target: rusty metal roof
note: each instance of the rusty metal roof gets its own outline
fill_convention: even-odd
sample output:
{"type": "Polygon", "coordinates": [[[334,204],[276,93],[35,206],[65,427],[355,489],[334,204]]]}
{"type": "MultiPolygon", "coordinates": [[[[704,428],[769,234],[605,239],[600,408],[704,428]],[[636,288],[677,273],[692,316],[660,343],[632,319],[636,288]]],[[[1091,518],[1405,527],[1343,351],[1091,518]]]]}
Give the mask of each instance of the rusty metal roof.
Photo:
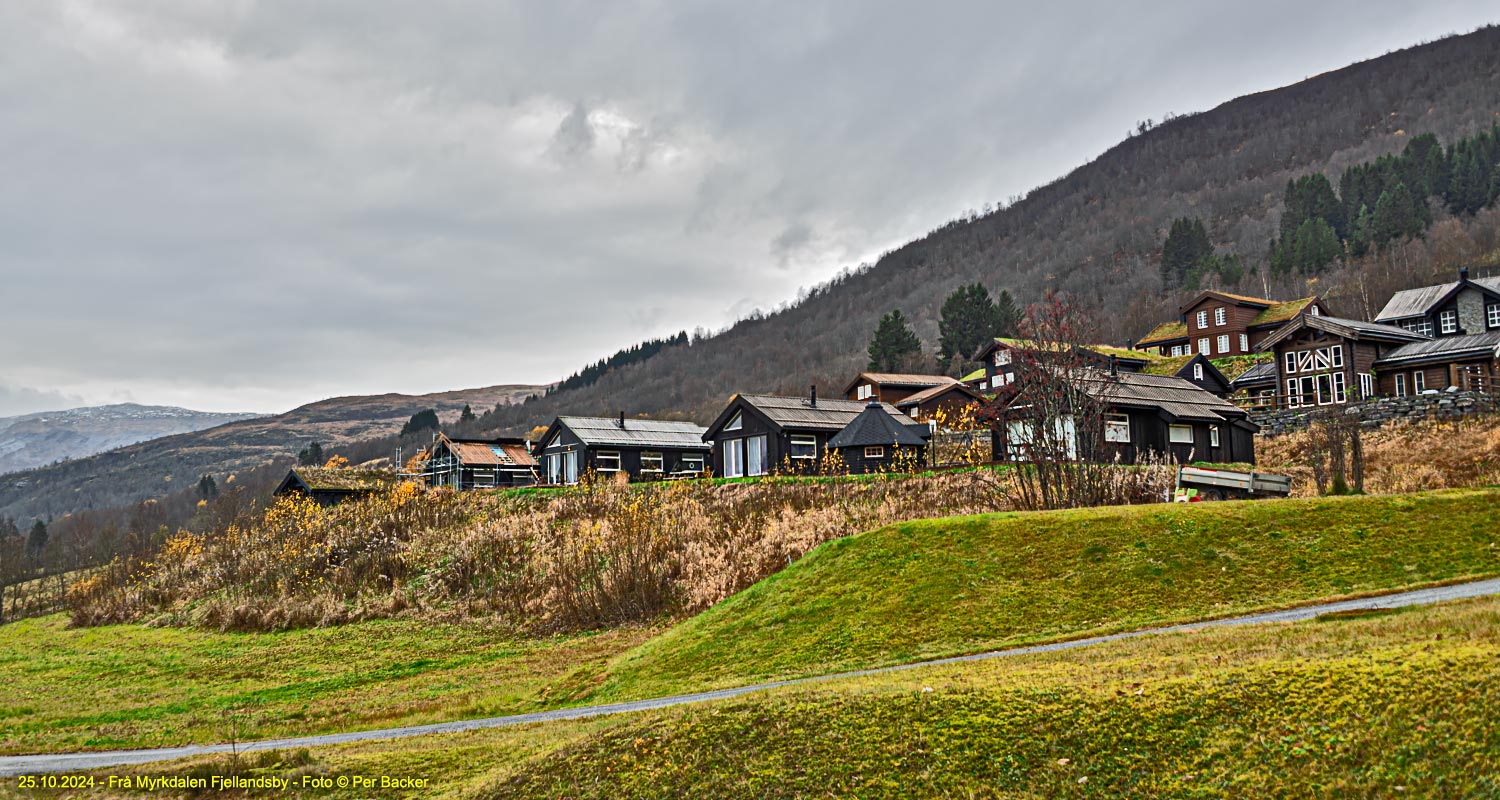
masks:
{"type": "Polygon", "coordinates": [[[945,385],[956,383],[955,379],[942,375],[898,373],[860,372],[845,388],[843,393],[847,393],[863,380],[882,386],[911,387],[929,387],[945,385]]]}

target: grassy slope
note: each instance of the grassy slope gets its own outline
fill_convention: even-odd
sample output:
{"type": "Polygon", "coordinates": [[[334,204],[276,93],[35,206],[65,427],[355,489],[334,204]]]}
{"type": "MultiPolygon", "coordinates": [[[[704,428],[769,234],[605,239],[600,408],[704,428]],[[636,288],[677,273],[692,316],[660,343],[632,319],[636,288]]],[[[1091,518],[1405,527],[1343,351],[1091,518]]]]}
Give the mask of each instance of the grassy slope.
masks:
{"type": "MultiPolygon", "coordinates": [[[[1212,629],[1111,643],[1087,649],[921,669],[788,689],[734,702],[603,719],[341,746],[270,758],[257,774],[427,777],[433,786],[400,794],[412,797],[1012,796],[1392,796],[1420,797],[1488,796],[1500,790],[1500,722],[1490,710],[1500,699],[1500,598],[1390,613],[1240,629],[1212,629]]],[[[117,774],[223,774],[227,760],[221,757],[113,771],[117,774]]],[[[369,796],[348,790],[333,797],[369,796]]]]}
{"type": "Polygon", "coordinates": [[[865,667],[1228,614],[1333,596],[1500,573],[1500,489],[1418,495],[1132,507],[930,520],[903,524],[825,544],[791,567],[618,658],[605,675],[585,674],[590,701],[647,696],[782,677],[865,667]]]}
{"type": "Polygon", "coordinates": [[[61,615],[0,626],[0,678],[7,689],[0,693],[0,754],[152,746],[224,741],[229,724],[219,709],[233,707],[245,739],[450,720],[530,711],[552,704],[549,686],[579,666],[625,650],[649,634],[643,630],[626,630],[554,640],[516,640],[481,626],[392,621],[272,634],[235,634],[130,625],[68,630],[61,615]]]}
{"type": "Polygon", "coordinates": [[[1112,509],[1037,515],[1002,515],[917,522],[830,543],[778,575],[621,656],[648,635],[638,631],[531,644],[510,641],[479,627],[380,622],[280,634],[223,634],[130,626],[68,631],[59,617],[0,627],[0,679],[15,690],[0,695],[0,752],[113,748],[223,739],[220,705],[261,700],[252,737],[357,729],[527,711],[566,704],[661,695],[782,675],[852,668],[1287,604],[1326,596],[1500,573],[1500,551],[1495,547],[1500,490],[1408,496],[1112,509]]]}

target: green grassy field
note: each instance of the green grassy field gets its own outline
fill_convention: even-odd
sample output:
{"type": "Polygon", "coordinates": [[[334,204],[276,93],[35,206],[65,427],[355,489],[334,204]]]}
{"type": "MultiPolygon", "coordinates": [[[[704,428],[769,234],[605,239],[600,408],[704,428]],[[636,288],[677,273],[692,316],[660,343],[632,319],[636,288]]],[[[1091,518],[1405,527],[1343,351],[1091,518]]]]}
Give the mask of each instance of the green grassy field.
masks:
{"type": "Polygon", "coordinates": [[[774,577],[663,633],[634,630],[542,641],[518,640],[477,625],[453,626],[408,619],[275,634],[227,634],[128,625],[68,630],[59,616],[0,628],[0,750],[6,753],[134,747],[224,740],[231,725],[244,724],[240,738],[362,729],[522,712],[567,705],[656,696],[778,677],[857,668],[1289,605],[1326,597],[1500,574],[1500,490],[1398,496],[1140,507],[931,520],[897,526],[829,543],[774,577]],[[226,721],[220,708],[240,709],[226,721]]]}
{"type": "Polygon", "coordinates": [[[1031,514],[992,515],[913,522],[827,543],[794,565],[612,661],[606,674],[589,674],[591,700],[621,699],[882,665],[1232,614],[1312,600],[1500,573],[1500,490],[1476,490],[1397,496],[1126,507],[1031,514]]]}
{"type": "Polygon", "coordinates": [[[153,746],[224,741],[235,726],[241,739],[410,724],[531,711],[557,703],[549,687],[580,666],[622,651],[650,635],[648,631],[633,629],[547,640],[517,639],[479,625],[447,625],[409,620],[369,622],[341,627],[266,634],[222,633],[131,625],[69,630],[61,614],[0,627],[0,754],[153,746]]]}
{"type": "MultiPolygon", "coordinates": [[[[1236,629],[1210,629],[1115,642],[1085,649],[919,669],[785,689],[735,701],[612,718],[368,743],[250,758],[244,768],[251,775],[426,777],[429,787],[379,796],[434,797],[1328,797],[1482,797],[1500,792],[1500,720],[1491,711],[1500,700],[1500,598],[1432,607],[1236,629]]],[[[116,774],[210,775],[230,768],[227,756],[112,771],[116,774]]],[[[320,795],[364,798],[372,793],[334,790],[320,795]]]]}

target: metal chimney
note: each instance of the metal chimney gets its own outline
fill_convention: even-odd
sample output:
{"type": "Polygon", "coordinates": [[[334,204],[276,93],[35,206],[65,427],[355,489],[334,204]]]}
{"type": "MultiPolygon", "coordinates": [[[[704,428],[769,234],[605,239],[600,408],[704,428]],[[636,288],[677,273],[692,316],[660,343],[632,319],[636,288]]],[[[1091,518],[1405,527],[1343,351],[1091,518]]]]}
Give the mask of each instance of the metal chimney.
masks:
{"type": "Polygon", "coordinates": [[[810,407],[817,407],[817,396],[816,385],[810,385],[809,402],[810,407]]]}
{"type": "Polygon", "coordinates": [[[1469,268],[1466,266],[1460,268],[1459,274],[1459,278],[1460,282],[1467,282],[1469,279],[1469,268]]]}
{"type": "Polygon", "coordinates": [[[621,430],[625,428],[625,412],[620,410],[618,420],[618,426],[621,430]]]}

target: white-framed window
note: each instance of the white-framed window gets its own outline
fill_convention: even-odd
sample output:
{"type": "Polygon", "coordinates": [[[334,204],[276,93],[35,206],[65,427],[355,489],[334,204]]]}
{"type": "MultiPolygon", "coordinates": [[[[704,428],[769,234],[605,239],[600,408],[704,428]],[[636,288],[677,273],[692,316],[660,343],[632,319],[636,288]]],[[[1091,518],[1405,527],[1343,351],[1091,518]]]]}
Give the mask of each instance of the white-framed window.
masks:
{"type": "Polygon", "coordinates": [[[807,435],[791,435],[790,440],[789,458],[796,460],[810,460],[817,458],[817,442],[815,436],[807,435]]]}
{"type": "Polygon", "coordinates": [[[1332,378],[1330,374],[1322,374],[1309,378],[1304,378],[1303,381],[1310,380],[1314,381],[1315,385],[1314,391],[1319,405],[1326,405],[1334,403],[1334,394],[1332,388],[1332,378]]]}
{"type": "Polygon", "coordinates": [[[1440,312],[1439,319],[1440,330],[1442,334],[1451,334],[1457,332],[1457,314],[1456,310],[1447,310],[1440,312]]]}
{"type": "Polygon", "coordinates": [[[1412,384],[1413,392],[1419,394],[1425,391],[1425,372],[1421,370],[1417,370],[1412,373],[1412,384]]]}
{"type": "Polygon", "coordinates": [[[1335,345],[1328,348],[1329,356],[1329,364],[1334,368],[1342,368],[1344,365],[1343,354],[1341,345],[1335,345]]]}
{"type": "Polygon", "coordinates": [[[564,454],[564,477],[567,484],[576,484],[579,479],[578,454],[576,451],[569,451],[564,454]]]}
{"type": "Polygon", "coordinates": [[[1105,442],[1128,443],[1131,441],[1129,420],[1128,416],[1123,414],[1105,414],[1104,437],[1105,442]]]}
{"type": "Polygon", "coordinates": [[[1227,324],[1227,313],[1226,308],[1222,307],[1216,308],[1214,313],[1215,319],[1215,325],[1220,326],[1227,324]]]}
{"type": "Polygon", "coordinates": [[[744,477],[744,470],[745,452],[744,439],[731,439],[721,442],[721,454],[723,465],[723,473],[726,478],[744,477]]]}
{"type": "Polygon", "coordinates": [[[1197,313],[1196,317],[1197,329],[1204,329],[1208,328],[1208,310],[1202,310],[1197,313]]]}
{"type": "Polygon", "coordinates": [[[595,469],[599,472],[616,472],[620,470],[621,462],[621,457],[619,451],[597,451],[595,454],[595,469]]]}
{"type": "Polygon", "coordinates": [[[981,380],[978,387],[981,391],[985,391],[989,389],[989,385],[987,381],[981,380]]]}
{"type": "Polygon", "coordinates": [[[1359,380],[1361,399],[1367,399],[1375,396],[1374,380],[1374,376],[1369,373],[1359,373],[1359,380]]]}
{"type": "Polygon", "coordinates": [[[769,465],[767,463],[767,435],[749,437],[745,440],[746,446],[746,474],[751,476],[767,475],[769,465]]]}
{"type": "Polygon", "coordinates": [[[856,391],[856,399],[861,400],[867,400],[872,396],[873,388],[870,384],[861,384],[856,391]]]}
{"type": "Polygon", "coordinates": [[[1246,353],[1250,352],[1250,349],[1248,341],[1248,335],[1242,332],[1239,336],[1239,343],[1241,352],[1246,353]]]}
{"type": "Polygon", "coordinates": [[[1171,355],[1175,357],[1190,354],[1190,347],[1187,345],[1176,345],[1171,348],[1171,355]]]}
{"type": "Polygon", "coordinates": [[[1398,397],[1405,397],[1407,394],[1407,382],[1405,373],[1399,373],[1394,375],[1394,381],[1395,395],[1398,397]]]}
{"type": "Polygon", "coordinates": [[[642,473],[660,473],[664,472],[664,457],[662,452],[656,451],[643,451],[641,454],[641,469],[642,473]]]}
{"type": "Polygon", "coordinates": [[[997,350],[994,356],[994,362],[996,366],[1004,366],[1012,363],[1012,352],[1007,348],[1002,348],[997,350]]]}
{"type": "Polygon", "coordinates": [[[1320,308],[1314,303],[1310,308],[1308,313],[1312,316],[1321,316],[1320,308]]]}
{"type": "Polygon", "coordinates": [[[740,430],[743,426],[742,412],[736,412],[735,414],[724,427],[723,430],[728,431],[740,430]]]}
{"type": "Polygon", "coordinates": [[[1216,448],[1220,447],[1220,428],[1216,424],[1209,427],[1210,439],[1210,445],[1212,448],[1216,448]]]}
{"type": "Polygon", "coordinates": [[[1487,327],[1492,328],[1500,328],[1500,303],[1486,305],[1487,319],[1487,327]]]}
{"type": "Polygon", "coordinates": [[[1218,354],[1223,355],[1228,354],[1230,350],[1230,336],[1226,334],[1217,336],[1218,354]]]}
{"type": "Polygon", "coordinates": [[[1210,348],[1210,339],[1206,337],[1198,339],[1198,352],[1204,355],[1212,355],[1210,348]]]}
{"type": "Polygon", "coordinates": [[[1194,363],[1192,372],[1194,380],[1204,380],[1204,369],[1202,363],[1194,363]]]}
{"type": "Polygon", "coordinates": [[[912,419],[920,419],[921,411],[920,406],[914,406],[909,409],[908,414],[912,419]]]}
{"type": "Polygon", "coordinates": [[[1193,444],[1194,440],[1193,431],[1191,425],[1183,424],[1171,424],[1169,427],[1169,442],[1175,444],[1193,444]]]}
{"type": "Polygon", "coordinates": [[[1332,380],[1332,402],[1339,404],[1346,403],[1348,399],[1346,381],[1346,376],[1344,372],[1340,371],[1331,374],[1332,380]]]}
{"type": "Polygon", "coordinates": [[[677,469],[683,472],[701,473],[705,471],[705,456],[700,453],[684,454],[680,460],[677,469]]]}
{"type": "Polygon", "coordinates": [[[1284,373],[1288,374],[1292,374],[1297,371],[1296,358],[1296,354],[1292,352],[1288,352],[1284,354],[1284,373]]]}
{"type": "Polygon", "coordinates": [[[866,446],[864,449],[864,458],[869,459],[880,459],[885,457],[885,450],[883,446],[866,446]]]}
{"type": "Polygon", "coordinates": [[[562,475],[562,461],[561,454],[554,453],[547,456],[547,467],[548,483],[555,484],[561,483],[562,475]]]}
{"type": "Polygon", "coordinates": [[[1290,378],[1286,380],[1287,400],[1287,406],[1290,408],[1296,408],[1301,406],[1301,401],[1298,378],[1290,378]]]}
{"type": "Polygon", "coordinates": [[[1434,325],[1428,320],[1422,319],[1411,320],[1401,323],[1402,327],[1412,332],[1431,337],[1434,332],[1434,325]]]}

